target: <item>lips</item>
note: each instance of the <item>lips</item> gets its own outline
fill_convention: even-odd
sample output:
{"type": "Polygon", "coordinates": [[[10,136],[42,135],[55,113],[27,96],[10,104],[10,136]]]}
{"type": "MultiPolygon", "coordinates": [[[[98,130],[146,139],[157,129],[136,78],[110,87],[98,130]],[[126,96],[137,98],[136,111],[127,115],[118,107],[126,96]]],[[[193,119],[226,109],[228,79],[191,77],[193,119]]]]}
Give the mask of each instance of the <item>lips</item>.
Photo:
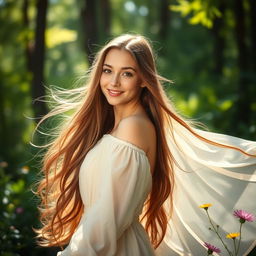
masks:
{"type": "Polygon", "coordinates": [[[121,95],[123,92],[122,91],[114,90],[107,89],[110,96],[115,96],[113,97],[121,95]]]}

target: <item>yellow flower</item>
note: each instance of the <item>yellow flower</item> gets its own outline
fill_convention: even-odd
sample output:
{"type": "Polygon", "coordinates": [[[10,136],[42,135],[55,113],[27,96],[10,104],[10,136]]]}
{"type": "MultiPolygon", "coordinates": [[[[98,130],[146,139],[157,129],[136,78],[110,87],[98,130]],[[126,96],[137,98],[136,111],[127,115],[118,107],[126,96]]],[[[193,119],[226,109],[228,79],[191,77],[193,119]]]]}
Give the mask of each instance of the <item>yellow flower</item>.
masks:
{"type": "Polygon", "coordinates": [[[205,209],[206,210],[213,205],[209,203],[210,204],[203,204],[198,207],[205,209]]]}
{"type": "Polygon", "coordinates": [[[24,174],[28,174],[29,170],[29,166],[24,166],[21,168],[21,172],[24,174]]]}
{"type": "Polygon", "coordinates": [[[239,236],[240,236],[240,233],[230,233],[225,236],[227,237],[225,238],[234,239],[239,236]]]}

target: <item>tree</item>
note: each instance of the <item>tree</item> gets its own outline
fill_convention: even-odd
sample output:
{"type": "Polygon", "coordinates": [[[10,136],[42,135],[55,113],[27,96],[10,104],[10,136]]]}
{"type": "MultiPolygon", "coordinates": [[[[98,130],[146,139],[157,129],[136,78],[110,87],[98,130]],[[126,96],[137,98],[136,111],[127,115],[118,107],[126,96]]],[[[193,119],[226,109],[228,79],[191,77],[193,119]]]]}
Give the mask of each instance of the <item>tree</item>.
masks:
{"type": "Polygon", "coordinates": [[[84,48],[86,52],[89,64],[91,65],[93,61],[94,57],[93,55],[94,49],[93,51],[94,45],[98,42],[98,38],[99,30],[98,32],[97,8],[96,10],[97,1],[85,0],[84,1],[82,5],[81,12],[81,14],[80,12],[82,25],[83,30],[82,33],[84,41],[84,48]]]}
{"type": "Polygon", "coordinates": [[[166,39],[167,36],[169,31],[168,30],[168,24],[170,19],[171,13],[168,9],[169,3],[169,1],[167,0],[164,0],[160,1],[160,9],[159,7],[160,13],[160,27],[159,31],[160,37],[162,40],[166,39]]]}
{"type": "Polygon", "coordinates": [[[103,36],[106,37],[110,35],[111,31],[111,7],[110,0],[100,0],[100,8],[102,16],[102,21],[101,19],[103,30],[103,36]]]}
{"type": "MultiPolygon", "coordinates": [[[[32,98],[37,99],[40,97],[45,95],[45,90],[43,85],[44,77],[44,70],[45,48],[45,37],[46,21],[48,2],[48,0],[37,0],[36,8],[37,12],[36,20],[35,41],[32,58],[32,70],[33,74],[32,87],[32,98]]],[[[36,101],[33,108],[35,112],[35,116],[38,117],[45,115],[47,113],[47,109],[45,103],[41,101],[36,101]]]]}
{"type": "Polygon", "coordinates": [[[94,58],[95,48],[102,40],[106,41],[106,37],[110,35],[111,25],[111,6],[109,0],[79,0],[78,3],[80,5],[81,9],[80,15],[81,19],[82,35],[84,48],[86,53],[89,64],[90,66],[92,63],[94,58]]]}
{"type": "Polygon", "coordinates": [[[25,49],[25,53],[27,65],[27,69],[29,72],[33,72],[32,58],[33,50],[31,43],[31,42],[28,35],[29,27],[29,23],[30,23],[28,14],[29,2],[28,0],[23,0],[22,11],[22,15],[24,28],[25,32],[26,30],[24,38],[25,49]]]}
{"type": "Polygon", "coordinates": [[[237,58],[239,70],[238,93],[237,103],[239,107],[236,112],[235,119],[248,125],[250,118],[250,101],[249,86],[250,86],[247,74],[246,73],[248,70],[248,51],[246,43],[246,34],[245,17],[245,13],[243,4],[243,0],[235,0],[234,3],[235,30],[235,36],[237,45],[238,53],[238,60],[237,58]]]}
{"type": "MultiPolygon", "coordinates": [[[[232,65],[236,61],[235,65],[232,69],[233,75],[237,77],[236,83],[232,93],[236,95],[232,101],[232,110],[230,113],[230,133],[239,136],[250,133],[251,126],[251,132],[256,131],[256,126],[254,129],[253,118],[253,108],[256,109],[254,96],[255,94],[255,75],[256,69],[255,60],[256,24],[255,13],[256,7],[255,1],[247,0],[241,0],[229,1],[228,5],[222,1],[200,0],[195,0],[191,1],[185,0],[178,0],[178,4],[170,7],[172,10],[180,12],[184,17],[189,16],[188,22],[193,25],[200,24],[209,29],[212,33],[214,37],[213,57],[215,61],[213,68],[213,72],[217,73],[223,77],[223,67],[227,67],[227,63],[231,59],[232,65]],[[229,60],[225,59],[224,50],[227,49],[226,45],[230,39],[230,29],[233,33],[232,38],[235,42],[234,51],[237,55],[228,56],[229,60]],[[234,125],[238,121],[238,125],[234,125]]],[[[232,68],[228,67],[229,71],[232,68]]]]}
{"type": "MultiPolygon", "coordinates": [[[[217,74],[222,75],[224,64],[224,59],[225,39],[224,34],[223,32],[225,24],[224,15],[215,18],[213,21],[212,33],[214,38],[214,51],[213,55],[214,59],[214,67],[213,71],[217,74]]],[[[226,5],[225,2],[221,2],[218,9],[223,14],[224,14],[226,9],[226,5]]]]}

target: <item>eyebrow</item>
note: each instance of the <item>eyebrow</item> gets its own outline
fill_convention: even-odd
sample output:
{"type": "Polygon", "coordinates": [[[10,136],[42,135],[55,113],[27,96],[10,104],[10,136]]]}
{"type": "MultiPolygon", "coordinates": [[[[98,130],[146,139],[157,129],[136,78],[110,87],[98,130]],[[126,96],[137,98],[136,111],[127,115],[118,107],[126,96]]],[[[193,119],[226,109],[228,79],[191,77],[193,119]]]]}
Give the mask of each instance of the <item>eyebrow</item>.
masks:
{"type": "MultiPolygon", "coordinates": [[[[135,73],[136,71],[136,69],[132,67],[126,66],[128,67],[124,67],[120,68],[123,70],[128,69],[132,69],[135,73]]],[[[111,68],[113,68],[111,65],[104,63],[103,66],[107,66],[111,68]]]]}

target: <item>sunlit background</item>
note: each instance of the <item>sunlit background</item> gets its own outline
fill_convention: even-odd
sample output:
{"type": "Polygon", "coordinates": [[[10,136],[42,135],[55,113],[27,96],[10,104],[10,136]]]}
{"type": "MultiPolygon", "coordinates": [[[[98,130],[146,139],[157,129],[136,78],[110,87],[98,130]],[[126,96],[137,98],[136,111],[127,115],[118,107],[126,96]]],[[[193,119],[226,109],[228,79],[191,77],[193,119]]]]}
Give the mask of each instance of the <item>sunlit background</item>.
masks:
{"type": "Polygon", "coordinates": [[[185,116],[204,123],[213,131],[234,135],[252,140],[256,139],[256,4],[256,0],[234,0],[222,1],[200,0],[141,0],[135,1],[109,0],[0,0],[0,140],[0,255],[5,256],[55,255],[55,250],[43,249],[36,246],[32,227],[38,227],[36,206],[37,200],[30,190],[38,177],[39,161],[38,151],[29,144],[32,139],[32,133],[39,118],[49,110],[49,105],[33,100],[47,94],[46,86],[55,86],[63,88],[71,88],[81,80],[90,65],[97,50],[114,36],[129,32],[142,34],[151,40],[156,56],[159,73],[169,79],[173,80],[174,84],[165,84],[165,88],[179,112],[185,116]]]}

